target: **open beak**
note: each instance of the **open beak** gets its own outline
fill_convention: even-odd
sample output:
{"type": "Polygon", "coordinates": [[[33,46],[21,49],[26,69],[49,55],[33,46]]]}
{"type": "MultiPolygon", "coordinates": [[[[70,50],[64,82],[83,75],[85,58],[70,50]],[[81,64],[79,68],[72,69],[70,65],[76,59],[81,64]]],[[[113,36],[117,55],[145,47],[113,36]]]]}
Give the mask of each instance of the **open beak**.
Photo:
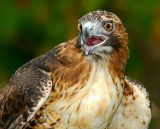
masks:
{"type": "Polygon", "coordinates": [[[100,45],[104,44],[107,40],[107,38],[104,38],[100,36],[93,36],[86,38],[86,40],[82,40],[81,38],[81,43],[84,50],[86,56],[91,55],[92,55],[92,51],[99,45],[100,45]]]}
{"type": "Polygon", "coordinates": [[[105,40],[101,37],[99,36],[92,36],[86,39],[86,45],[89,46],[93,46],[99,44],[105,40]]]}
{"type": "Polygon", "coordinates": [[[98,29],[95,29],[95,27],[89,23],[86,23],[83,27],[83,28],[80,38],[81,36],[81,44],[86,56],[89,55],[91,55],[94,50],[100,45],[104,44],[107,40],[106,36],[103,36],[103,34],[100,34],[98,29]]]}

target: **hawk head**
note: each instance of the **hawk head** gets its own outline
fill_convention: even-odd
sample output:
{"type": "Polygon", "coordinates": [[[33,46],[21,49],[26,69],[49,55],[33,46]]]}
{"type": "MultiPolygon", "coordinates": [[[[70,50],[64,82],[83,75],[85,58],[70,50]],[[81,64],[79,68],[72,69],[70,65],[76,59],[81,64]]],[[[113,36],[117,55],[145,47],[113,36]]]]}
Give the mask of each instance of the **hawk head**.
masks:
{"type": "Polygon", "coordinates": [[[126,49],[122,51],[126,51],[128,52],[127,46],[128,42],[128,36],[126,30],[123,25],[120,19],[114,14],[110,12],[104,11],[94,11],[85,15],[81,18],[79,19],[78,26],[79,33],[78,44],[80,45],[86,56],[91,55],[98,55],[103,56],[117,51],[117,52],[121,50],[122,49],[126,49]]]}

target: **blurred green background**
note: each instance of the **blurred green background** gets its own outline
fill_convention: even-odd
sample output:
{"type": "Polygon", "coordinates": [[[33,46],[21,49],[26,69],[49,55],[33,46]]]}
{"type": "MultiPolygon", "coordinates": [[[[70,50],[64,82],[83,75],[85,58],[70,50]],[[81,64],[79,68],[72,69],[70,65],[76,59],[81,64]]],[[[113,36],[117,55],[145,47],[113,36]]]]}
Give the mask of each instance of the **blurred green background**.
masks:
{"type": "Polygon", "coordinates": [[[127,75],[142,82],[146,87],[150,95],[152,103],[152,108],[153,116],[151,124],[149,129],[160,129],[160,60],[160,0],[100,0],[82,0],[80,1],[72,0],[15,0],[1,0],[0,3],[0,87],[5,86],[9,79],[16,69],[26,62],[35,57],[47,51],[59,43],[70,39],[77,35],[77,21],[81,16],[90,11],[97,10],[104,10],[111,11],[117,14],[122,20],[129,34],[130,59],[128,62],[126,71],[127,75]]]}

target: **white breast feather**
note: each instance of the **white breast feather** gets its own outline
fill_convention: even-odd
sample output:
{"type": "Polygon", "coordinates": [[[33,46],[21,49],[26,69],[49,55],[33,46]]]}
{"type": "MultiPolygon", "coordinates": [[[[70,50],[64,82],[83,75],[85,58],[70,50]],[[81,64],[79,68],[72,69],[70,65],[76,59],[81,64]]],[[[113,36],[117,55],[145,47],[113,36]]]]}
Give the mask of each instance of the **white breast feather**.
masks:
{"type": "MultiPolygon", "coordinates": [[[[52,104],[48,107],[51,110],[56,110],[62,117],[63,124],[61,128],[65,128],[69,126],[70,128],[68,129],[77,129],[79,125],[79,127],[85,129],[104,129],[110,121],[113,114],[119,104],[120,103],[123,90],[119,80],[117,78],[117,86],[120,92],[120,96],[121,97],[117,98],[117,90],[115,85],[108,70],[108,67],[101,64],[97,64],[95,61],[92,65],[92,69],[88,80],[83,88],[76,93],[78,94],[69,100],[63,99],[59,100],[52,105],[52,104]],[[77,108],[80,104],[79,111],[77,111],[77,108]],[[65,110],[59,110],[63,108],[65,110]],[[69,120],[71,122],[68,122],[68,118],[69,120]]],[[[68,89],[69,93],[72,89],[68,89]]]]}
{"type": "Polygon", "coordinates": [[[127,80],[126,80],[129,84],[129,85],[133,90],[133,95],[133,96],[127,96],[126,97],[124,96],[121,104],[116,112],[114,116],[111,124],[110,129],[148,129],[148,125],[149,125],[151,119],[151,115],[150,102],[148,99],[148,95],[145,89],[146,88],[141,87],[139,84],[135,84],[127,80]],[[133,99],[133,98],[134,95],[135,99],[133,99]]]}

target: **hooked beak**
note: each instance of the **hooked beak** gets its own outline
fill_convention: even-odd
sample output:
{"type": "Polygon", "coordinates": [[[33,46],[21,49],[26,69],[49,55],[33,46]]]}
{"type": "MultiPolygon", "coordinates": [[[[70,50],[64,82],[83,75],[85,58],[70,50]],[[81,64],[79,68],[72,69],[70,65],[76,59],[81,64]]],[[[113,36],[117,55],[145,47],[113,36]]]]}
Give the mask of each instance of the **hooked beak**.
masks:
{"type": "Polygon", "coordinates": [[[82,46],[82,48],[84,51],[86,56],[89,55],[91,55],[92,54],[93,50],[97,48],[97,46],[104,44],[107,40],[108,38],[99,31],[98,27],[95,27],[96,25],[88,23],[86,23],[83,27],[81,32],[80,35],[80,42],[82,46]]]}

